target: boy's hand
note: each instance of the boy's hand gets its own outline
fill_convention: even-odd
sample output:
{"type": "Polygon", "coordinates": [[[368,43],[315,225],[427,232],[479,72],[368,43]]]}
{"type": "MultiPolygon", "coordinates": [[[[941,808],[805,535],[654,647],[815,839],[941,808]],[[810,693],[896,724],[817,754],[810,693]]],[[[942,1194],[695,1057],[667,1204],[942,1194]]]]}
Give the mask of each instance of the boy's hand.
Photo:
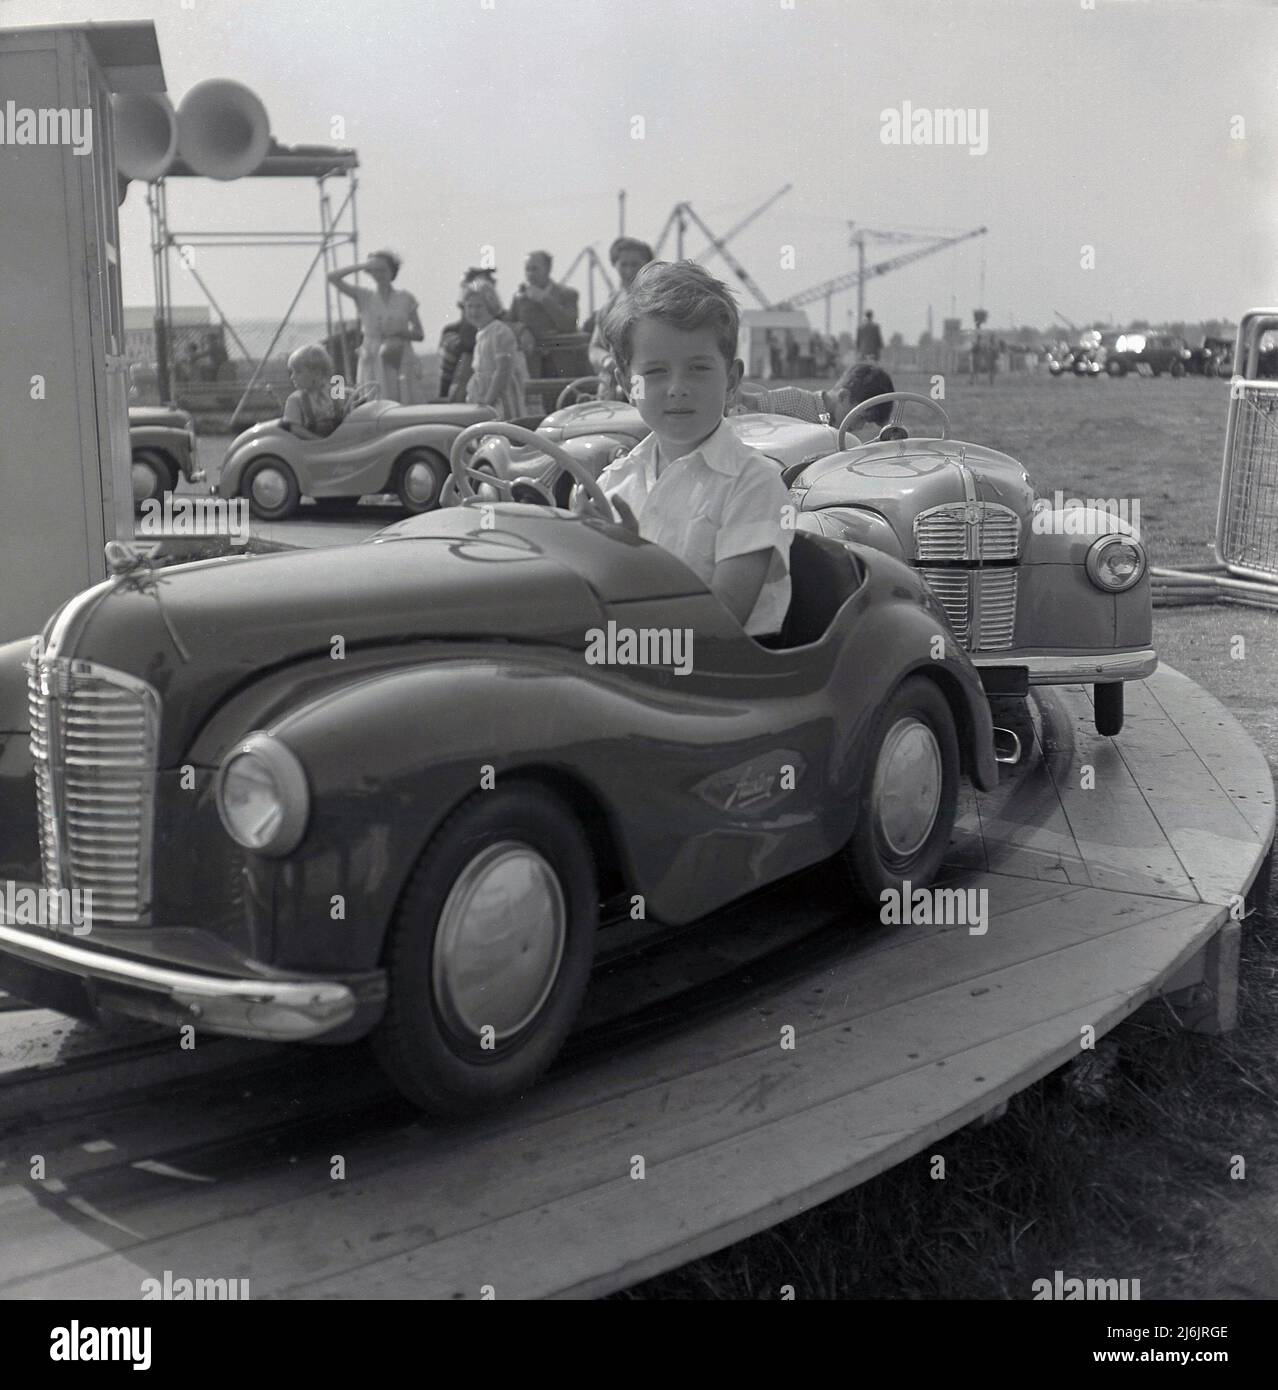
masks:
{"type": "Polygon", "coordinates": [[[635,534],[639,535],[639,525],[638,521],[629,505],[621,497],[613,497],[609,499],[623,526],[635,534]]]}

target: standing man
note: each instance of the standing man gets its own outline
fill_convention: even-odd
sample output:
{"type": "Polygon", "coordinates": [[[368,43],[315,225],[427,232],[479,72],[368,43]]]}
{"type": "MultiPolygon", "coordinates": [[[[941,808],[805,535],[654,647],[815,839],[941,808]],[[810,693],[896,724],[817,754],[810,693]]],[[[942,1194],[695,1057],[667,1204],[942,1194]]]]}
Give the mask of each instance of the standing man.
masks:
{"type": "Polygon", "coordinates": [[[856,342],[858,358],[877,362],[880,358],[883,347],[883,339],[879,326],[874,320],[872,310],[866,310],[863,323],[859,326],[856,342]]]}
{"type": "Polygon", "coordinates": [[[525,281],[514,295],[509,317],[524,330],[525,346],[527,350],[527,337],[531,336],[531,356],[538,359],[533,375],[542,376],[554,375],[553,353],[542,349],[542,344],[547,338],[575,332],[578,324],[578,292],[551,279],[552,256],[546,251],[533,251],[527,258],[525,265],[525,281]]]}
{"type": "Polygon", "coordinates": [[[613,241],[609,249],[609,258],[620,279],[619,288],[612,293],[596,313],[588,353],[591,367],[600,374],[600,398],[627,399],[625,393],[613,395],[622,389],[613,376],[614,360],[603,331],[605,321],[620,295],[628,289],[639,270],[654,258],[650,244],[634,238],[621,236],[613,241]]]}

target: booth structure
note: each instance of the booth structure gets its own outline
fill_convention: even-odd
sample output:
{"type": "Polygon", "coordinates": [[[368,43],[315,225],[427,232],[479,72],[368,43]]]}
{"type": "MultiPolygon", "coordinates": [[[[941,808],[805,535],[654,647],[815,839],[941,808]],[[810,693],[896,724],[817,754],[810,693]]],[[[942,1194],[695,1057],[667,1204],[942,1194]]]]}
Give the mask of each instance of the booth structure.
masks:
{"type": "Polygon", "coordinates": [[[0,224],[0,577],[0,642],[38,632],[54,608],[80,589],[106,578],[103,543],[132,537],[132,501],[127,418],[127,389],[111,98],[115,92],[160,92],[165,84],[154,26],[148,22],[0,29],[0,91],[5,97],[6,127],[0,149],[0,224]]]}
{"type": "Polygon", "coordinates": [[[738,356],[743,360],[747,377],[760,380],[799,375],[796,364],[798,358],[810,358],[812,331],[805,313],[800,310],[762,309],[741,311],[738,356]]]}

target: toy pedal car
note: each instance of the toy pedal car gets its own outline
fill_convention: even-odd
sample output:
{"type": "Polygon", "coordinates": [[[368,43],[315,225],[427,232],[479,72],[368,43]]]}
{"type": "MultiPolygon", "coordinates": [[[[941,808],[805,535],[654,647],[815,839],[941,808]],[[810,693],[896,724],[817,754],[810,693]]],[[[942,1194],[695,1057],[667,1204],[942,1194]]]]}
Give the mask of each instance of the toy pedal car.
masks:
{"type": "Polygon", "coordinates": [[[449,454],[456,435],[466,426],[495,417],[491,407],[454,403],[409,406],[375,398],[377,386],[358,388],[348,412],[333,434],[321,439],[304,439],[291,432],[280,420],[262,422],[241,433],[228,448],[217,483],[217,492],[224,497],[246,496],[253,515],[264,520],[281,520],[295,514],[304,496],[327,508],[348,504],[366,495],[393,493],[405,509],[414,513],[429,512],[439,505],[441,491],[449,475],[449,454]]]}
{"type": "Polygon", "coordinates": [[[454,440],[451,468],[464,504],[401,521],[359,546],[204,561],[144,575],[134,566],[63,605],[38,639],[0,648],[0,784],[6,788],[0,861],[5,877],[93,894],[90,930],[0,924],[0,988],[85,1018],[119,1013],[241,1037],[339,1042],[370,1034],[376,1055],[403,1093],[430,1112],[467,1112],[516,1098],[548,1066],[574,1023],[611,902],[675,928],[822,860],[842,858],[869,903],[934,876],[951,837],[963,772],[985,789],[998,780],[989,707],[977,674],[920,574],[878,549],[798,530],[791,551],[792,601],[778,640],[759,644],[681,561],[620,523],[590,471],[562,448],[508,424],[480,423],[454,440]],[[467,438],[492,429],[545,449],[585,492],[586,512],[474,497],[493,478],[466,459],[467,438]]]}
{"type": "Polygon", "coordinates": [[[182,478],[192,483],[204,482],[205,472],[198,465],[195,419],[188,411],[170,407],[130,406],[128,412],[134,504],[140,506],[144,501],[161,498],[164,493],[174,491],[182,478]]]}

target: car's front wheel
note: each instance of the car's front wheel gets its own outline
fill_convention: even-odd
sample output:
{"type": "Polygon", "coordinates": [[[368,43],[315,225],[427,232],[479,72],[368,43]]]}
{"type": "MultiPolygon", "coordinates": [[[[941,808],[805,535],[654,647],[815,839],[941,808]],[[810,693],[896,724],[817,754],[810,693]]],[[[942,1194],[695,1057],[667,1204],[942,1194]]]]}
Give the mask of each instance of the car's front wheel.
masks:
{"type": "Polygon", "coordinates": [[[1096,683],[1093,688],[1094,706],[1094,722],[1097,732],[1103,736],[1112,737],[1120,733],[1124,722],[1124,687],[1122,682],[1096,683]]]}
{"type": "Polygon", "coordinates": [[[533,783],[474,794],[444,824],[419,859],[392,924],[385,955],[389,986],[387,1011],[372,1039],[375,1056],[403,1094],[420,1107],[434,1114],[467,1114],[507,1102],[524,1092],[555,1058],[576,1016],[592,969],[598,920],[596,878],[590,849],[576,817],[557,796],[533,783]]]}
{"type": "Polygon", "coordinates": [[[397,462],[393,476],[392,488],[404,508],[415,514],[429,512],[439,507],[443,487],[450,475],[448,463],[443,457],[428,449],[419,448],[407,451],[397,462]]]}
{"type": "Polygon", "coordinates": [[[914,675],[901,684],[882,708],[868,742],[859,802],[858,828],[845,854],[866,901],[878,905],[885,890],[899,891],[905,879],[918,888],[933,879],[951,839],[957,809],[960,769],[957,733],[949,703],[933,680],[914,675]]]}
{"type": "Polygon", "coordinates": [[[131,478],[134,503],[136,507],[149,500],[159,500],[166,491],[172,491],[177,485],[176,471],[170,467],[164,455],[150,450],[139,450],[131,456],[131,478]]]}
{"type": "Polygon", "coordinates": [[[1110,376],[1116,378],[1120,378],[1126,375],[1127,371],[1127,367],[1125,363],[1117,360],[1110,360],[1107,364],[1107,371],[1110,376]]]}
{"type": "Polygon", "coordinates": [[[300,503],[300,490],[294,472],[286,462],[273,456],[265,455],[253,460],[245,469],[240,482],[239,494],[248,499],[252,515],[262,520],[275,521],[290,517],[296,512],[300,503]]]}

